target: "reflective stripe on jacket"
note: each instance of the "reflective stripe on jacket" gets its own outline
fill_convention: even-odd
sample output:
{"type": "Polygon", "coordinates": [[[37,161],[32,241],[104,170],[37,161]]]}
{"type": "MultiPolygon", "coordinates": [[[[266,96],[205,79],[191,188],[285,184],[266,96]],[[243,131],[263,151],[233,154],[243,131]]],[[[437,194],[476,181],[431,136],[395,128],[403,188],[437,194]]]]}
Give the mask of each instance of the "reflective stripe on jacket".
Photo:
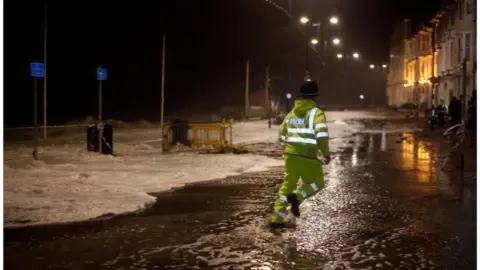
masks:
{"type": "Polygon", "coordinates": [[[329,155],[328,128],[325,115],[323,111],[317,107],[316,103],[312,100],[306,99],[300,99],[295,102],[295,105],[291,112],[286,116],[280,127],[280,142],[284,149],[284,153],[302,156],[309,158],[317,158],[317,153],[320,150],[324,156],[329,155]]]}

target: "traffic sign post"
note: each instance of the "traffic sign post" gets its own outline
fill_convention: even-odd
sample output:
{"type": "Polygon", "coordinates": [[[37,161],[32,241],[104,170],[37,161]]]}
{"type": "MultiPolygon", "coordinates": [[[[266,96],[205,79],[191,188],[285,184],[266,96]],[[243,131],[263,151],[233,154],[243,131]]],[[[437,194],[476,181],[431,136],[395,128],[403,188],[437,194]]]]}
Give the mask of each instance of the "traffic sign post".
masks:
{"type": "Polygon", "coordinates": [[[30,65],[30,73],[31,77],[33,77],[34,86],[33,101],[33,116],[34,126],[33,133],[34,141],[33,158],[38,161],[38,81],[37,83],[38,78],[40,78],[44,77],[44,64],[42,63],[32,62],[30,65]]]}
{"type": "Polygon", "coordinates": [[[103,106],[102,105],[103,102],[102,97],[103,96],[102,91],[102,82],[106,80],[107,80],[107,69],[100,66],[97,69],[97,78],[99,87],[98,92],[98,121],[99,121],[98,126],[98,140],[99,146],[98,144],[99,153],[103,153],[102,152],[103,130],[102,115],[103,106]]]}

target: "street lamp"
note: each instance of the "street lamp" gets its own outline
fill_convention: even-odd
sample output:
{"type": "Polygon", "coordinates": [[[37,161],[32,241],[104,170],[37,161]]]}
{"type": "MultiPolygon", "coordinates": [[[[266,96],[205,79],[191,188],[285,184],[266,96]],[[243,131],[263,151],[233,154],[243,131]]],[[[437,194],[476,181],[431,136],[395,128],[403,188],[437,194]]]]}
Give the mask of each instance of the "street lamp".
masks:
{"type": "Polygon", "coordinates": [[[364,99],[364,95],[360,95],[359,97],[362,101],[364,99]]]}
{"type": "MultiPolygon", "coordinates": [[[[309,42],[310,44],[309,38],[309,34],[308,32],[309,28],[308,26],[309,18],[305,16],[302,16],[300,19],[300,23],[304,25],[305,26],[305,30],[306,44],[307,45],[305,51],[305,75],[306,79],[309,75],[308,76],[308,71],[309,67],[308,62],[309,42]]],[[[312,42],[313,44],[313,39],[312,42]]]]}
{"type": "Polygon", "coordinates": [[[334,25],[338,24],[338,17],[334,16],[333,16],[331,18],[330,16],[329,22],[334,25]]]}
{"type": "Polygon", "coordinates": [[[313,45],[317,45],[318,44],[318,40],[314,38],[314,39],[311,40],[311,42],[313,45]]]}
{"type": "Polygon", "coordinates": [[[370,69],[374,69],[376,67],[372,64],[368,67],[370,67],[370,69]]]}
{"type": "Polygon", "coordinates": [[[359,53],[355,52],[354,51],[353,56],[356,60],[357,59],[359,58],[359,53]]]}
{"type": "Polygon", "coordinates": [[[337,53],[337,58],[340,59],[344,58],[343,57],[343,54],[339,53],[338,55],[337,53]]]}
{"type": "Polygon", "coordinates": [[[383,63],[382,68],[387,68],[387,66],[388,65],[384,64],[383,63]]]}
{"type": "Polygon", "coordinates": [[[287,100],[286,105],[287,114],[290,110],[290,104],[292,96],[291,93],[287,93],[286,96],[287,100]]]}
{"type": "Polygon", "coordinates": [[[300,19],[300,22],[303,24],[307,24],[309,21],[308,17],[304,16],[303,15],[300,19]]]}
{"type": "Polygon", "coordinates": [[[335,38],[332,40],[333,44],[338,45],[340,44],[340,39],[339,38],[335,38]]]}

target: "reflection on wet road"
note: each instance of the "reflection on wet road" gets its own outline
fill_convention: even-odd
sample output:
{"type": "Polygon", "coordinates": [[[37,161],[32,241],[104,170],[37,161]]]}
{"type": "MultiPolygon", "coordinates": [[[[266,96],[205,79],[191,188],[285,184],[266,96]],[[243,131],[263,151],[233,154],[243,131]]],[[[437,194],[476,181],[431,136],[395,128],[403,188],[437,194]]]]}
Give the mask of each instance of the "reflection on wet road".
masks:
{"type": "MultiPolygon", "coordinates": [[[[266,218],[271,210],[275,194],[282,178],[282,167],[270,171],[233,177],[221,180],[189,185],[171,192],[158,194],[158,204],[140,215],[84,225],[15,230],[6,231],[5,256],[6,269],[475,269],[475,194],[459,185],[448,175],[439,170],[439,144],[437,140],[410,134],[357,134],[351,143],[346,142],[326,168],[327,188],[301,205],[302,217],[296,220],[296,228],[277,235],[270,233],[265,227],[266,218]]],[[[280,150],[272,145],[256,145],[257,153],[279,157],[280,150]]]]}

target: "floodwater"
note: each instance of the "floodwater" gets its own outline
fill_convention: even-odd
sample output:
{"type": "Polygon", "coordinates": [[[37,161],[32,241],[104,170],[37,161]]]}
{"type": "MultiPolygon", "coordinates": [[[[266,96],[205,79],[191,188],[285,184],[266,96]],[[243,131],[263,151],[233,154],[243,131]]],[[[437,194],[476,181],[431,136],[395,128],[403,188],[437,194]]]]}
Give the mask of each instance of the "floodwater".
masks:
{"type": "MultiPolygon", "coordinates": [[[[193,184],[168,192],[156,194],[158,201],[153,207],[138,215],[74,225],[50,226],[9,230],[5,231],[5,269],[476,269],[476,239],[475,190],[465,185],[459,175],[441,171],[440,164],[445,155],[438,139],[411,133],[358,133],[349,139],[336,139],[342,146],[326,169],[327,188],[303,203],[301,207],[302,216],[295,220],[290,216],[295,227],[278,233],[269,232],[265,224],[271,211],[276,192],[282,180],[282,168],[274,168],[267,172],[248,174],[215,181],[193,184]]],[[[259,153],[280,158],[280,150],[274,145],[263,144],[251,148],[259,153]]]]}

